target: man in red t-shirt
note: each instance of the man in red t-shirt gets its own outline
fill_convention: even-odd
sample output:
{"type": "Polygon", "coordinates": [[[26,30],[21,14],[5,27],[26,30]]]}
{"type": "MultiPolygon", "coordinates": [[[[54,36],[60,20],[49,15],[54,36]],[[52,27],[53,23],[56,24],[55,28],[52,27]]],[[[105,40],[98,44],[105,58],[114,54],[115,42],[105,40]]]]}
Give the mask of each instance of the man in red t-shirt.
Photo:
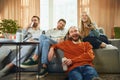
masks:
{"type": "Polygon", "coordinates": [[[92,60],[93,62],[94,57],[94,53],[92,49],[92,47],[89,42],[81,42],[80,34],[77,28],[73,26],[68,30],[67,37],[69,38],[63,42],[53,45],[50,49],[48,56],[48,60],[50,61],[54,55],[54,49],[60,48],[59,49],[63,50],[64,54],[64,56],[66,59],[63,63],[67,65],[68,69],[67,71],[68,73],[69,80],[100,80],[96,71],[93,67],[92,60]]]}

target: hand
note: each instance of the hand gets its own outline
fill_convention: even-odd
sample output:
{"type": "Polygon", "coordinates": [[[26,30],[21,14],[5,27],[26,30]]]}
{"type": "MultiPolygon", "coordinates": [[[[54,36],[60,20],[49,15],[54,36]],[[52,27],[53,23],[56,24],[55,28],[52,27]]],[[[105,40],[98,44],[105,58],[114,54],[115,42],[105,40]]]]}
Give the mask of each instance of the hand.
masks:
{"type": "Polygon", "coordinates": [[[68,66],[72,65],[72,60],[70,59],[65,58],[67,59],[64,61],[64,65],[65,64],[68,66]]]}
{"type": "Polygon", "coordinates": [[[54,55],[54,48],[50,48],[48,55],[48,61],[51,61],[54,55]]]}
{"type": "Polygon", "coordinates": [[[84,25],[86,28],[90,28],[87,23],[84,23],[84,25]]]}

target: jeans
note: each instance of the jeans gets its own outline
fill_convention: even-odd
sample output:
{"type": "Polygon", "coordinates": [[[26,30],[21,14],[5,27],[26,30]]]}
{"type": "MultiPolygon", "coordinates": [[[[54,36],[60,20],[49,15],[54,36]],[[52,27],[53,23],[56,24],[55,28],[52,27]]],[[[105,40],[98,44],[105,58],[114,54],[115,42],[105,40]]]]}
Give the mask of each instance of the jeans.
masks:
{"type": "Polygon", "coordinates": [[[98,77],[98,75],[95,69],[92,67],[88,65],[83,65],[85,66],[80,66],[75,68],[68,73],[69,80],[91,80],[96,77],[98,77]]]}
{"type": "Polygon", "coordinates": [[[19,51],[21,51],[20,58],[19,57],[17,54],[18,58],[15,57],[12,62],[14,65],[19,65],[17,64],[16,63],[16,59],[18,62],[19,60],[21,64],[22,63],[30,56],[34,49],[35,49],[36,45],[30,45],[26,46],[22,46],[21,50],[19,51]]]}
{"type": "MultiPolygon", "coordinates": [[[[48,64],[48,54],[50,47],[52,44],[56,44],[57,42],[48,37],[43,34],[42,34],[39,39],[40,44],[39,45],[39,50],[40,52],[39,53],[42,54],[41,59],[41,63],[44,64],[48,64]]],[[[36,53],[38,56],[38,46],[35,51],[35,55],[36,53]]]]}

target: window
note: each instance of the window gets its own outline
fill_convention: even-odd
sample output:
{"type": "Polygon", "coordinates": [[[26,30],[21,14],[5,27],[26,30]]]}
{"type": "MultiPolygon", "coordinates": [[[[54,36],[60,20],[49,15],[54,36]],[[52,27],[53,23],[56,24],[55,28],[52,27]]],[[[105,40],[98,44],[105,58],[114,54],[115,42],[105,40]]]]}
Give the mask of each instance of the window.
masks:
{"type": "Polygon", "coordinates": [[[56,27],[57,23],[58,20],[62,18],[66,20],[67,24],[66,22],[66,28],[68,28],[73,25],[76,26],[77,26],[77,0],[40,0],[40,17],[41,23],[40,21],[41,25],[41,28],[44,30],[48,30],[48,29],[56,27]]]}

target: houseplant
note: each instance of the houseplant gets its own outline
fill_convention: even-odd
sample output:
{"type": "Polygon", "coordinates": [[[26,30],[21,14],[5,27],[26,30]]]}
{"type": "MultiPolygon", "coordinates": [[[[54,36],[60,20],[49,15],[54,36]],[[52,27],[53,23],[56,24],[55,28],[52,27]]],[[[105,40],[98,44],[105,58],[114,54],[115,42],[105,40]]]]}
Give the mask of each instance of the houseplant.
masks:
{"type": "Polygon", "coordinates": [[[120,39],[120,27],[116,26],[114,28],[115,37],[116,39],[120,39]]]}
{"type": "Polygon", "coordinates": [[[8,19],[3,19],[0,23],[0,30],[2,33],[6,33],[15,34],[18,28],[20,28],[20,26],[18,25],[16,20],[8,19]]]}

